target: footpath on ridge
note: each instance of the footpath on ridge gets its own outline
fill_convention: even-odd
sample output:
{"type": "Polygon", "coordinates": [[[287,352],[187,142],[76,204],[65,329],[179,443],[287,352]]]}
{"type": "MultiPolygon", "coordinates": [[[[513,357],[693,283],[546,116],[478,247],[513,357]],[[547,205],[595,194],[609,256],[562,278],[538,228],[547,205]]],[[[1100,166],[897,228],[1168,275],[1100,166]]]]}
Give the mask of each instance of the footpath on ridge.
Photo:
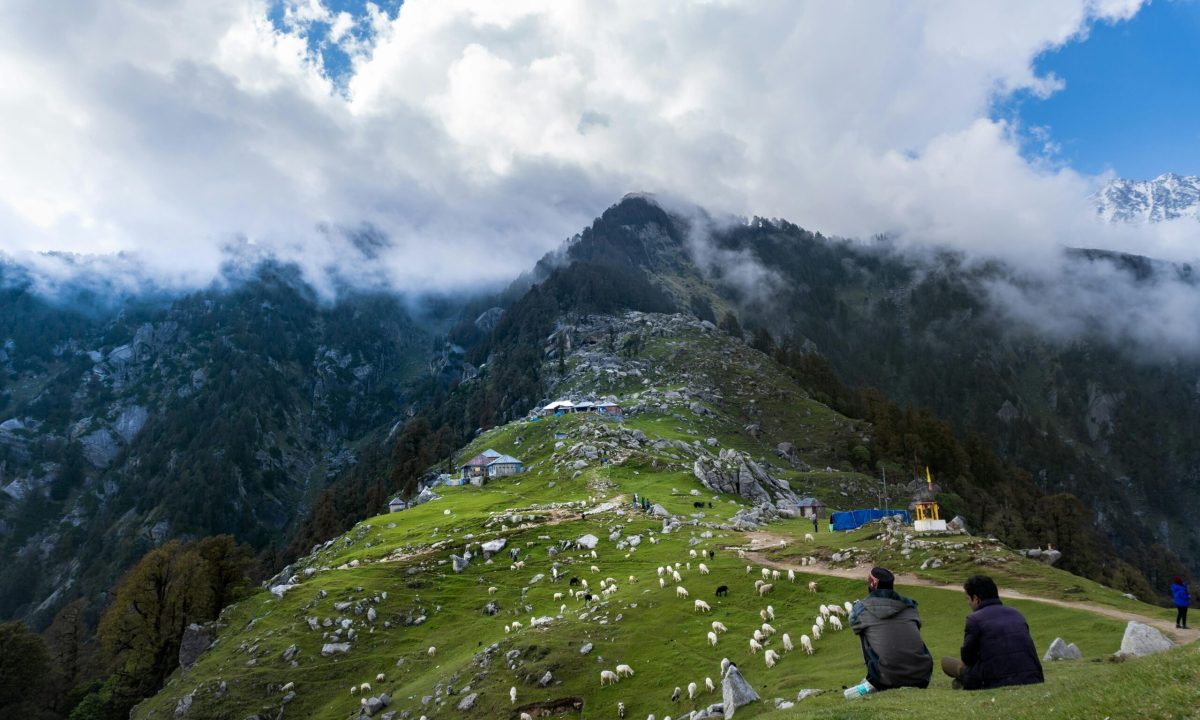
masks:
{"type": "MultiPolygon", "coordinates": [[[[1025,600],[1072,609],[1083,610],[1123,621],[1135,621],[1155,627],[1182,645],[1200,640],[1200,628],[1180,629],[1175,627],[1172,620],[1144,615],[1086,601],[1067,601],[1031,595],[1017,590],[1001,589],[1000,594],[1002,598],[1025,600]]],[[[763,531],[746,533],[751,545],[745,551],[746,558],[764,566],[782,570],[793,570],[806,573],[853,579],[865,579],[867,568],[833,568],[824,562],[802,566],[798,564],[781,562],[769,558],[761,551],[782,546],[793,542],[790,538],[763,531]]],[[[945,583],[908,573],[898,573],[895,578],[898,584],[962,592],[961,585],[945,583]]]]}

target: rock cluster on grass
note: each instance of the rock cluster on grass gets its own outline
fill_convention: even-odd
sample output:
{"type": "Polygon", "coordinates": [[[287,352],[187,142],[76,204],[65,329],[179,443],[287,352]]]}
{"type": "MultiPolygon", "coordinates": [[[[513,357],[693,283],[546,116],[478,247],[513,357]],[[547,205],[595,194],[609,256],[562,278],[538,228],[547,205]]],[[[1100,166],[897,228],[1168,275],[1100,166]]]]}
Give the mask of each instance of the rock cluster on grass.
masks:
{"type": "Polygon", "coordinates": [[[734,717],[736,709],[760,699],[758,694],[742,675],[736,665],[731,665],[722,680],[722,688],[723,710],[724,716],[727,720],[734,717]]]}
{"type": "Polygon", "coordinates": [[[1060,637],[1056,637],[1047,650],[1042,660],[1047,662],[1059,660],[1078,660],[1082,659],[1082,653],[1074,643],[1068,644],[1060,637]]]}

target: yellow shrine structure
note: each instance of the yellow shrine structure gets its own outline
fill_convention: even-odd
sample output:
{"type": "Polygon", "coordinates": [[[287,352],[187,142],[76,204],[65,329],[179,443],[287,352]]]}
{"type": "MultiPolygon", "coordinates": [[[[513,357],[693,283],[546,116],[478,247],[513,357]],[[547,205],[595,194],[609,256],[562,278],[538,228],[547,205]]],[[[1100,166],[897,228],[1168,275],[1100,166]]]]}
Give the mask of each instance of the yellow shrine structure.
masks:
{"type": "Polygon", "coordinates": [[[948,530],[946,521],[940,518],[940,512],[933,489],[931,476],[928,467],[926,467],[927,489],[924,500],[915,501],[915,514],[914,529],[918,532],[933,532],[944,531],[948,530]]]}

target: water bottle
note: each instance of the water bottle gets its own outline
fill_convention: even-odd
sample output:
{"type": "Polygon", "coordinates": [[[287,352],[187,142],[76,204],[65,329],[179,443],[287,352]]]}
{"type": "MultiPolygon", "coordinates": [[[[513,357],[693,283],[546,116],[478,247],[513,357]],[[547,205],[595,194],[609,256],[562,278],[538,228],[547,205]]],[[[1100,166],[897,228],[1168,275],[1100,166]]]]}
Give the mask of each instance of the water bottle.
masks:
{"type": "Polygon", "coordinates": [[[844,697],[848,700],[861,698],[876,690],[867,679],[855,686],[848,688],[844,691],[844,697]]]}

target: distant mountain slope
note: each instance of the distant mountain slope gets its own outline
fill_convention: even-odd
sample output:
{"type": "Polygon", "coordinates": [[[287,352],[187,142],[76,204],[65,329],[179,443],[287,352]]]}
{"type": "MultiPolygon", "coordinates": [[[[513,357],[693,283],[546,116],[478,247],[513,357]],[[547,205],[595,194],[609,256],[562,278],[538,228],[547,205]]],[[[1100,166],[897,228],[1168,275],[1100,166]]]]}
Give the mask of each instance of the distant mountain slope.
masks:
{"type": "Polygon", "coordinates": [[[1152,223],[1184,217],[1200,220],[1200,176],[1181,176],[1170,172],[1148,181],[1117,179],[1111,181],[1093,197],[1097,213],[1105,222],[1152,223]]]}

